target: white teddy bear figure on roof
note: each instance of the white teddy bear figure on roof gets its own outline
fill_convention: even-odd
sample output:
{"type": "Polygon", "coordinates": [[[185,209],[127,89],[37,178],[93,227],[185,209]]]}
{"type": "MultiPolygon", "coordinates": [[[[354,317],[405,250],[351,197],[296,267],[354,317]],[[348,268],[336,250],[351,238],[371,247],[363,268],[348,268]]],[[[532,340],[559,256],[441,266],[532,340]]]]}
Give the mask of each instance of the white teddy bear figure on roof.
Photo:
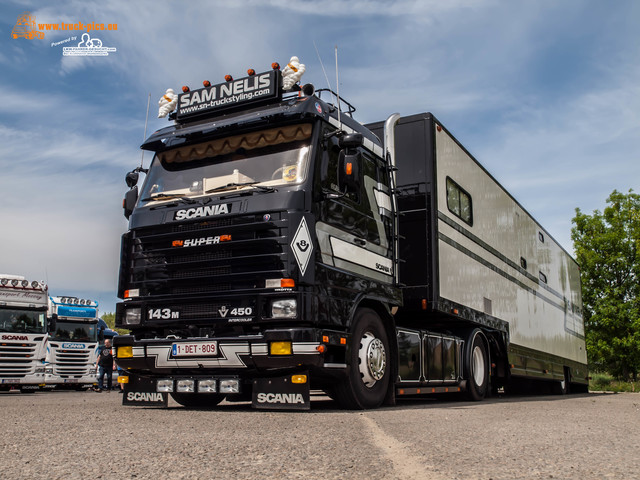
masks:
{"type": "Polygon", "coordinates": [[[283,80],[283,90],[290,90],[301,78],[305,71],[305,65],[300,63],[297,56],[293,56],[282,72],[283,80]]]}
{"type": "Polygon", "coordinates": [[[173,89],[169,88],[166,92],[160,99],[158,103],[159,105],[159,109],[158,118],[164,118],[176,108],[178,96],[174,93],[173,89]]]}

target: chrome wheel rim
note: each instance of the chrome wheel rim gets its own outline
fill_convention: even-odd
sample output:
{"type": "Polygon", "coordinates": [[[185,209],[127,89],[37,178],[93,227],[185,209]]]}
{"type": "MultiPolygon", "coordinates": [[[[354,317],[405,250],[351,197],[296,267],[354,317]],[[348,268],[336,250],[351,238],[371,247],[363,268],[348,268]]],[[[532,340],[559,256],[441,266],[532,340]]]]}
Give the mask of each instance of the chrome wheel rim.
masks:
{"type": "Polygon", "coordinates": [[[360,343],[359,356],[359,369],[364,385],[370,388],[374,386],[376,382],[383,379],[386,369],[386,351],[383,343],[380,339],[376,337],[370,332],[366,332],[363,337],[360,343]]]}

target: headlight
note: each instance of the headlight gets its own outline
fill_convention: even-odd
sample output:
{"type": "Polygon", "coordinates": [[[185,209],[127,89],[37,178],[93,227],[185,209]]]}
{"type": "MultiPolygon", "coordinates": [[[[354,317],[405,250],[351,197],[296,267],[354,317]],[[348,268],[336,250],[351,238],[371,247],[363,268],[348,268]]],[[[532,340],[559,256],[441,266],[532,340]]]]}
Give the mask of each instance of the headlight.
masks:
{"type": "Polygon", "coordinates": [[[166,393],[170,393],[174,391],[174,383],[172,379],[158,379],[156,385],[156,390],[157,392],[166,393]]]}
{"type": "Polygon", "coordinates": [[[219,381],[219,393],[229,394],[240,393],[240,383],[238,379],[224,379],[219,381]]]}
{"type": "Polygon", "coordinates": [[[271,318],[296,318],[297,314],[297,303],[296,299],[281,299],[279,300],[274,300],[271,305],[271,318]]]}
{"type": "Polygon", "coordinates": [[[176,390],[177,392],[188,393],[195,392],[195,381],[192,379],[180,379],[176,381],[176,390]]]}
{"type": "Polygon", "coordinates": [[[139,325],[141,322],[141,308],[130,308],[125,310],[124,321],[124,325],[139,325]]]}

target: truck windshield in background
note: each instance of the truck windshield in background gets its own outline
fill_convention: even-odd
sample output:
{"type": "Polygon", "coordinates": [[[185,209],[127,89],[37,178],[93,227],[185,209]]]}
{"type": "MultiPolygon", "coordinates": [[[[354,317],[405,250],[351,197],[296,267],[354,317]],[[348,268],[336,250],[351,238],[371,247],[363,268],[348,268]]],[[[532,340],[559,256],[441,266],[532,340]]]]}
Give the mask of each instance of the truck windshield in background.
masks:
{"type": "Polygon", "coordinates": [[[64,340],[72,341],[95,342],[97,341],[97,323],[90,324],[64,321],[57,321],[55,332],[51,332],[50,339],[54,341],[66,341],[64,340]]]}
{"type": "Polygon", "coordinates": [[[38,311],[6,308],[0,310],[0,331],[11,333],[46,333],[46,311],[38,311]]]}
{"type": "Polygon", "coordinates": [[[226,137],[195,145],[177,148],[158,153],[154,158],[140,196],[140,207],[150,203],[185,197],[195,197],[233,190],[257,188],[262,189],[285,185],[297,185],[304,181],[308,173],[310,139],[312,131],[312,124],[297,124],[226,137]]]}

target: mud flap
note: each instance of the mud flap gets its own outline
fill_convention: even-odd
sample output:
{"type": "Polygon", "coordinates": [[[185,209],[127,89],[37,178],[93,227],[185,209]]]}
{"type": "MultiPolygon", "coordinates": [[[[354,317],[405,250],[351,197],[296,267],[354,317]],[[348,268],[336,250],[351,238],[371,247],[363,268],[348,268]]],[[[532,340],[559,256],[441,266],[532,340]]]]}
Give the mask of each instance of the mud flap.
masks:
{"type": "Polygon", "coordinates": [[[252,407],[258,409],[291,410],[310,410],[310,391],[307,372],[295,375],[289,375],[281,377],[261,378],[253,380],[253,388],[252,407]],[[294,383],[291,378],[295,377],[299,378],[304,375],[306,381],[303,383],[294,383]]]}
{"type": "Polygon", "coordinates": [[[124,383],[123,405],[130,406],[144,406],[167,407],[168,403],[168,393],[161,393],[156,391],[156,383],[154,379],[130,375],[128,383],[124,383]]]}

